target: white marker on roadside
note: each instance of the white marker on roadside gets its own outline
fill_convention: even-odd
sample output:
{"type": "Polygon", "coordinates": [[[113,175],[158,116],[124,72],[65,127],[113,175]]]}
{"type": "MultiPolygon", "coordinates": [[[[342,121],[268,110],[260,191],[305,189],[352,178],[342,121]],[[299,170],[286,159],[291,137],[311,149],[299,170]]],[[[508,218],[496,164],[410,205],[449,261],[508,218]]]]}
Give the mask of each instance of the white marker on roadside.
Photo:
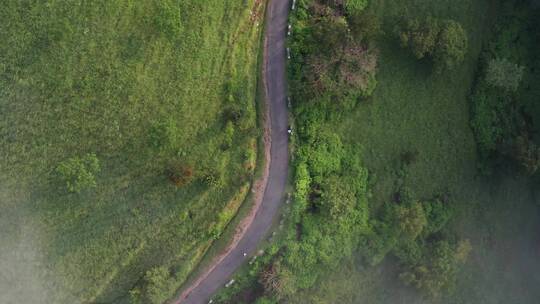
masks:
{"type": "Polygon", "coordinates": [[[235,281],[236,280],[232,279],[224,286],[227,288],[231,286],[235,281]]]}

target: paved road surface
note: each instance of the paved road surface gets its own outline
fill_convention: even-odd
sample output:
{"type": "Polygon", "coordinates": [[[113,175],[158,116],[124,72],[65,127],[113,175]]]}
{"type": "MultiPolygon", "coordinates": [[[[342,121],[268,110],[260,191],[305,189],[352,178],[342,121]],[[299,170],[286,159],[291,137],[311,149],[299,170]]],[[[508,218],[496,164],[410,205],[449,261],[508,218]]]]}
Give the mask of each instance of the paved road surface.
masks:
{"type": "Polygon", "coordinates": [[[271,148],[270,153],[271,157],[268,180],[262,203],[253,221],[238,244],[204,280],[184,299],[177,302],[184,304],[202,304],[207,302],[216,291],[229,281],[231,276],[242,264],[248,258],[255,253],[257,246],[267,235],[274,218],[278,213],[280,205],[284,199],[285,188],[288,172],[288,117],[286,101],[285,61],[286,59],[285,42],[288,14],[290,6],[289,0],[270,0],[266,17],[266,45],[265,76],[267,92],[267,98],[270,114],[270,128],[271,148]],[[247,257],[243,256],[244,251],[248,253],[247,257]]]}

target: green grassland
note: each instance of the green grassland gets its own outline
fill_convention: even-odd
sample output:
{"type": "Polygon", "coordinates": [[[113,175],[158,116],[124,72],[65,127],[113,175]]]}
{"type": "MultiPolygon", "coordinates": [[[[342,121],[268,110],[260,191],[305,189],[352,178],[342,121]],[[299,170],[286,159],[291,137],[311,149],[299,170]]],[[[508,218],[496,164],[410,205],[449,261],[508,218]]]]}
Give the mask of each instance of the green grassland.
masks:
{"type": "Polygon", "coordinates": [[[170,295],[185,279],[211,242],[219,236],[246,194],[253,172],[257,148],[256,106],[255,101],[261,6],[253,1],[120,1],[6,1],[0,9],[0,141],[0,233],[3,276],[0,276],[0,301],[59,303],[118,303],[127,301],[128,290],[144,288],[146,271],[164,265],[169,274],[166,294],[170,295]],[[28,252],[37,253],[26,259],[28,252]]]}

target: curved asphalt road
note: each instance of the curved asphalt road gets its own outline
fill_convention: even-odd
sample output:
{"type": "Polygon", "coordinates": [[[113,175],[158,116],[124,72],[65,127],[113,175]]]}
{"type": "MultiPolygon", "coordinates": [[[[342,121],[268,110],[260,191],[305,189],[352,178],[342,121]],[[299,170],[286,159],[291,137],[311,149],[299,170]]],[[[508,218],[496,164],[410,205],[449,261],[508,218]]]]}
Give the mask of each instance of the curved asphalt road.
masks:
{"type": "Polygon", "coordinates": [[[281,203],[284,199],[285,188],[288,172],[288,115],[286,103],[285,64],[285,43],[290,0],[270,0],[267,10],[266,21],[265,66],[264,75],[267,92],[267,101],[270,117],[270,125],[269,129],[271,142],[269,175],[268,181],[261,205],[258,210],[253,221],[238,244],[212,271],[204,280],[189,293],[185,299],[181,299],[176,303],[189,304],[201,304],[206,303],[216,291],[229,281],[231,276],[250,256],[254,254],[258,245],[268,233],[273,220],[277,214],[281,203]],[[248,253],[247,257],[242,256],[244,252],[248,253]]]}

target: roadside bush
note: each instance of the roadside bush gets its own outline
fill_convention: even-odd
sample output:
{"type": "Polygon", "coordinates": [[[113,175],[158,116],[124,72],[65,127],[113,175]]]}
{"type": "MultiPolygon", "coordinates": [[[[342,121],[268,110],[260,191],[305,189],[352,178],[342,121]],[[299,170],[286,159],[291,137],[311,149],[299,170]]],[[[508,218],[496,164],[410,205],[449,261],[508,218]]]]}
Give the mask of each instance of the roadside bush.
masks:
{"type": "Polygon", "coordinates": [[[62,162],[57,166],[56,171],[65,184],[68,191],[74,193],[78,193],[85,189],[94,188],[97,186],[95,175],[100,172],[100,164],[96,154],[90,153],[82,157],[72,157],[62,162]]]}

